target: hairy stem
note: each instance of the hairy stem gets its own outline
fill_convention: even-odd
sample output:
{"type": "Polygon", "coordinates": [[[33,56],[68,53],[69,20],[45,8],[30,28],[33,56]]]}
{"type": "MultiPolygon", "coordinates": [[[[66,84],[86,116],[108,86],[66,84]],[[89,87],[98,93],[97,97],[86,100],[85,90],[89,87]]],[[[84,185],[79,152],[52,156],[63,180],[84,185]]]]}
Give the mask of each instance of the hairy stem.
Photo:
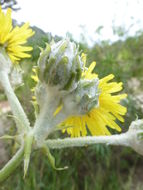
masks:
{"type": "Polygon", "coordinates": [[[9,81],[8,74],[6,72],[2,71],[0,71],[0,81],[3,87],[8,98],[8,100],[10,104],[14,117],[15,116],[14,118],[17,125],[17,128],[22,131],[25,130],[29,130],[30,128],[29,120],[28,119],[20,103],[13,90],[9,81]]]}
{"type": "Polygon", "coordinates": [[[7,179],[12,172],[17,168],[22,160],[24,152],[24,146],[22,146],[13,157],[9,161],[0,171],[0,183],[7,179]]]}
{"type": "Polygon", "coordinates": [[[46,93],[44,98],[43,99],[44,103],[40,108],[40,112],[36,119],[34,127],[34,135],[37,141],[40,142],[44,140],[45,140],[48,135],[53,129],[57,123],[55,123],[55,120],[54,113],[59,104],[60,99],[58,96],[58,98],[56,97],[57,93],[57,92],[54,91],[49,89],[50,90],[46,93]]]}
{"type": "Polygon", "coordinates": [[[87,145],[98,144],[102,144],[115,145],[130,146],[128,139],[128,137],[127,133],[124,133],[119,135],[103,136],[92,136],[73,138],[69,138],[53,140],[49,140],[45,141],[46,145],[50,148],[53,149],[57,149],[73,147],[82,147],[87,145]]]}

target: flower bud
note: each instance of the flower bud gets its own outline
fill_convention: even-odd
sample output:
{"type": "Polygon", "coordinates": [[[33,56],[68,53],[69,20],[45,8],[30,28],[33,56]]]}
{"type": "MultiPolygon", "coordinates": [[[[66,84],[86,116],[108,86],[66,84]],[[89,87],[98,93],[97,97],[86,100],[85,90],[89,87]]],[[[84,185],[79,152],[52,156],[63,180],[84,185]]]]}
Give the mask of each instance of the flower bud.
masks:
{"type": "Polygon", "coordinates": [[[77,48],[74,42],[70,42],[69,39],[65,39],[51,45],[47,44],[46,49],[41,51],[40,57],[38,61],[39,69],[39,77],[40,81],[45,83],[50,86],[56,86],[61,90],[70,90],[70,91],[76,88],[77,84],[81,77],[83,63],[80,56],[77,48]]]}
{"type": "Polygon", "coordinates": [[[95,79],[91,80],[80,80],[77,86],[77,87],[71,94],[64,97],[63,102],[63,106],[66,111],[66,113],[69,113],[69,115],[82,115],[88,113],[92,108],[97,107],[98,107],[99,103],[99,91],[98,87],[99,81],[98,79],[95,79]]]}

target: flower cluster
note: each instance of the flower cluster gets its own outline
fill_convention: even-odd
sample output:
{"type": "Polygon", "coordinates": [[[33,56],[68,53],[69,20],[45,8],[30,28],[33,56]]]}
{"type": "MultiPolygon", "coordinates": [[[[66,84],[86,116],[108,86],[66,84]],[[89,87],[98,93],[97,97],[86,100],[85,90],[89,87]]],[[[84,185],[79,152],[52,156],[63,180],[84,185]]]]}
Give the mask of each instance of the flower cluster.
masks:
{"type": "MultiPolygon", "coordinates": [[[[91,135],[110,135],[110,130],[109,132],[108,127],[116,130],[121,132],[121,129],[116,122],[117,119],[122,122],[124,121],[123,117],[127,110],[124,106],[123,107],[120,103],[122,99],[126,98],[126,94],[116,94],[122,90],[122,83],[110,82],[114,77],[113,73],[101,79],[99,79],[97,74],[93,73],[96,64],[94,61],[89,67],[86,67],[86,57],[83,53],[81,56],[74,42],[72,42],[68,39],[64,39],[57,43],[47,44],[47,46],[41,53],[38,63],[38,70],[37,75],[32,77],[38,82],[36,89],[36,97],[40,105],[40,109],[42,110],[43,108],[48,106],[51,111],[50,114],[52,128],[56,127],[64,132],[67,131],[68,134],[73,137],[86,136],[88,129],[91,135]],[[53,110],[49,105],[45,106],[46,102],[51,102],[55,102],[52,104],[53,110]],[[40,94],[44,94],[44,96],[40,94]]],[[[44,114],[48,115],[48,112],[44,114]]],[[[44,111],[40,111],[43,113],[44,111]]]]}

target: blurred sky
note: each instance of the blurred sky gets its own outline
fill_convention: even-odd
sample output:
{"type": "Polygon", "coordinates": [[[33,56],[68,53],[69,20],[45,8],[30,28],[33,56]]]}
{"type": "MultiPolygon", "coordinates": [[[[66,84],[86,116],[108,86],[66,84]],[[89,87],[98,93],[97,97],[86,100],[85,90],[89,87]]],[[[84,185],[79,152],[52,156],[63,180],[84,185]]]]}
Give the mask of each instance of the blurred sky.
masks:
{"type": "Polygon", "coordinates": [[[113,41],[117,39],[117,36],[113,36],[112,27],[113,25],[118,26],[123,26],[128,30],[131,24],[134,24],[134,26],[130,28],[129,33],[132,36],[136,30],[143,28],[143,0],[42,0],[38,1],[34,0],[16,0],[21,8],[22,9],[16,12],[13,12],[13,18],[17,19],[18,22],[24,21],[29,21],[31,25],[35,25],[41,28],[47,32],[52,32],[53,35],[65,36],[67,32],[72,33],[76,40],[80,40],[80,33],[82,32],[88,40],[90,45],[93,41],[97,41],[99,37],[95,33],[96,29],[100,26],[104,26],[103,30],[102,30],[100,38],[105,39],[109,39],[113,41]]]}

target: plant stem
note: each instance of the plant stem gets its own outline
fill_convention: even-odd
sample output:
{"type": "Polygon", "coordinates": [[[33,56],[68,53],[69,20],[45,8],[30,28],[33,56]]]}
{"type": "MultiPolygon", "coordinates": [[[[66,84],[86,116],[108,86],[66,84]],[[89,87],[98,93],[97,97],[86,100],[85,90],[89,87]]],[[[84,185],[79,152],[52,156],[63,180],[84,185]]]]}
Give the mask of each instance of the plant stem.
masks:
{"type": "Polygon", "coordinates": [[[59,96],[57,99],[56,94],[58,93],[54,91],[56,90],[50,89],[49,90],[45,95],[45,97],[43,99],[44,103],[41,107],[40,112],[36,119],[34,127],[34,136],[37,142],[41,144],[46,138],[50,132],[54,130],[54,129],[57,124],[57,120],[55,121],[54,113],[59,104],[60,98],[59,96]]]}
{"type": "Polygon", "coordinates": [[[73,147],[82,147],[87,145],[96,144],[102,144],[115,145],[130,146],[127,133],[124,133],[119,135],[103,136],[96,136],[90,137],[92,136],[83,137],[73,138],[69,138],[54,140],[49,140],[45,141],[46,145],[50,148],[53,149],[57,149],[73,147]]]}
{"type": "Polygon", "coordinates": [[[7,179],[12,172],[17,168],[22,160],[24,152],[24,146],[22,146],[13,157],[9,161],[0,171],[0,183],[7,179]]]}
{"type": "Polygon", "coordinates": [[[30,126],[29,121],[20,103],[13,90],[9,81],[8,74],[6,72],[2,71],[0,71],[0,81],[3,87],[8,98],[8,100],[10,104],[13,114],[16,117],[14,118],[17,125],[17,128],[23,131],[31,129],[30,128],[30,126]]]}

